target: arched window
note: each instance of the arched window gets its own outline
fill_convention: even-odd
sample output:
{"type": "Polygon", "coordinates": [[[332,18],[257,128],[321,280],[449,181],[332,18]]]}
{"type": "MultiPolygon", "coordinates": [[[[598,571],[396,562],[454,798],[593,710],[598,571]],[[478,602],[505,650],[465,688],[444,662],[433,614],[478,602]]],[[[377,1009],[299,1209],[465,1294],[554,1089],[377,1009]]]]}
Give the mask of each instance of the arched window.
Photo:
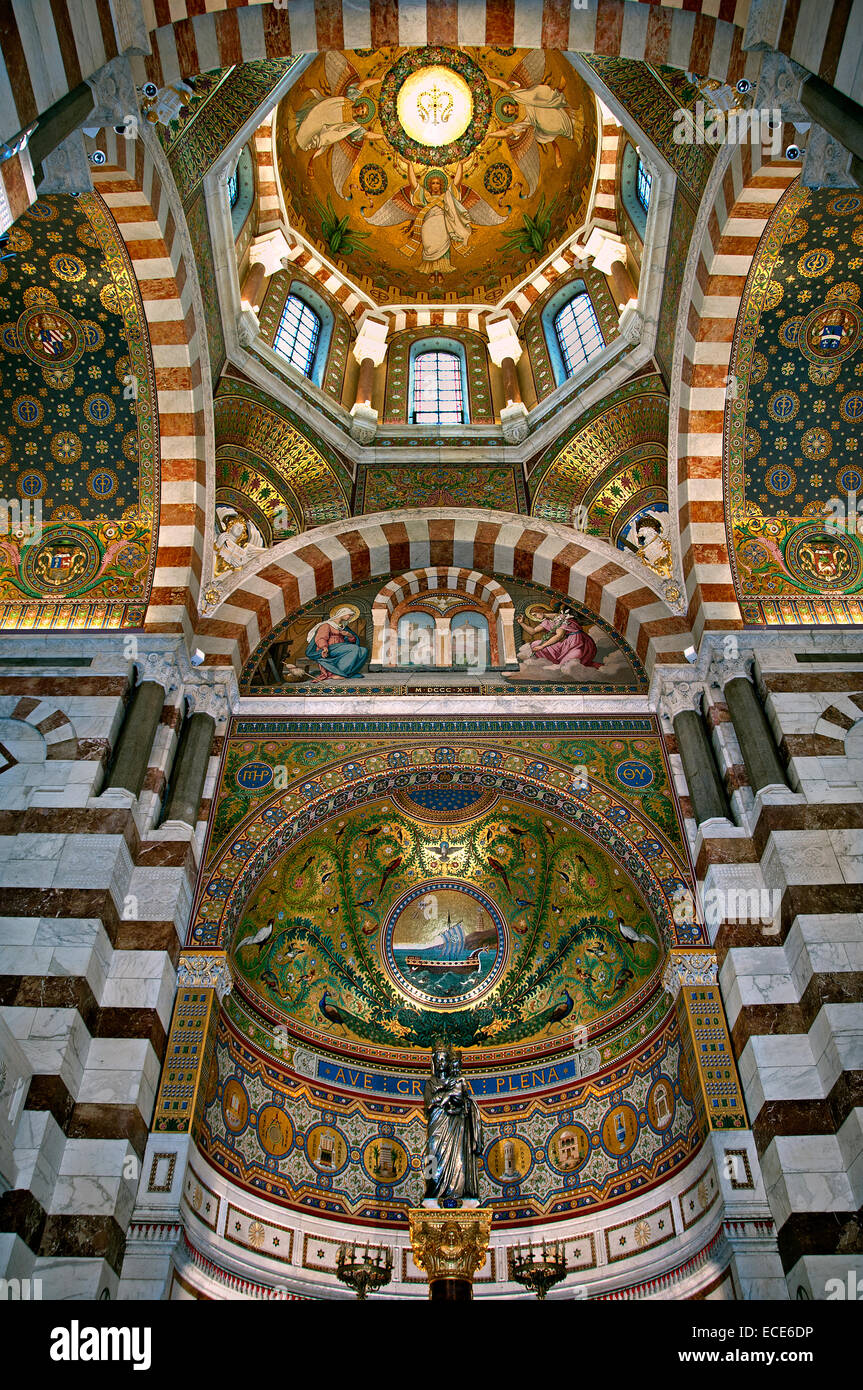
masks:
{"type": "Polygon", "coordinates": [[[636,187],[637,199],[646,213],[649,207],[652,182],[652,176],[639,155],[637,166],[636,187]]]}
{"type": "Polygon", "coordinates": [[[412,362],[412,423],[450,425],[466,423],[466,416],[462,357],[455,352],[435,348],[417,352],[412,362]]]}
{"type": "Polygon", "coordinates": [[[482,614],[472,611],[458,613],[451,621],[452,647],[452,666],[457,667],[474,667],[483,671],[488,668],[490,647],[488,619],[482,614]]]}
{"type": "Polygon", "coordinates": [[[567,301],[554,317],[554,328],[563,361],[566,377],[570,377],[592,356],[604,346],[601,330],[589,296],[586,291],[577,294],[567,301]]]}
{"type": "Polygon", "coordinates": [[[289,293],[273,343],[274,350],[282,355],[305,376],[311,376],[317,350],[321,327],[321,318],[312,308],[294,293],[289,293]]]}
{"type": "Polygon", "coordinates": [[[430,614],[421,611],[405,613],[399,620],[397,632],[398,650],[398,666],[402,668],[417,667],[422,668],[433,667],[435,663],[435,620],[430,614]]]}
{"type": "Polygon", "coordinates": [[[620,198],[624,209],[638,237],[643,243],[646,234],[647,214],[652,188],[653,177],[644,160],[632,142],[627,142],[623,154],[620,179],[620,198]]]}
{"type": "Polygon", "coordinates": [[[236,240],[244,226],[252,209],[254,198],[255,186],[252,157],[248,145],[240,152],[232,173],[228,177],[227,188],[233,236],[236,240]]]}

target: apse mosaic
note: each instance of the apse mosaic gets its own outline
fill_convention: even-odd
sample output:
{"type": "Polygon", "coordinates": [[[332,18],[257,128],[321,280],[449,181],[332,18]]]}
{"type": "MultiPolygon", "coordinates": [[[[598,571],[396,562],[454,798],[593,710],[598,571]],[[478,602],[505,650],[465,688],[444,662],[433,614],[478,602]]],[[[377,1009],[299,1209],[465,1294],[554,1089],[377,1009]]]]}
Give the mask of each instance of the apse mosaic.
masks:
{"type": "Polygon", "coordinates": [[[20,517],[10,508],[6,534],[0,541],[0,619],[2,627],[101,628],[139,627],[143,621],[155,557],[159,476],[158,415],[147,328],[137,285],[122,239],[103,201],[96,195],[40,197],[9,231],[9,246],[14,255],[0,263],[0,330],[4,408],[0,429],[0,485],[5,499],[17,499],[20,517]]]}
{"type": "MultiPolygon", "coordinates": [[[[407,1209],[418,1204],[424,1188],[421,1166],[426,1134],[420,1099],[353,1095],[338,1086],[325,1087],[285,1070],[276,1070],[224,1016],[206,1085],[196,1139],[202,1154],[234,1183],[281,1204],[329,1216],[397,1225],[407,1221],[407,1209]]],[[[578,1085],[552,1087],[540,1094],[480,1100],[484,1131],[480,1171],[480,1199],[499,1224],[573,1216],[625,1198],[667,1179],[693,1154],[701,1140],[674,1012],[642,1038],[637,1052],[578,1085]]]]}
{"type": "Polygon", "coordinates": [[[473,815],[470,800],[444,828],[421,820],[423,799],[439,807],[447,795],[431,796],[418,800],[406,794],[372,804],[315,833],[314,854],[304,842],[282,857],[247,904],[232,948],[232,965],[245,987],[304,1029],[391,1046],[429,1046],[443,1025],[452,1042],[468,1047],[531,1041],[595,1021],[607,1007],[617,1008],[636,995],[659,963],[661,947],[642,897],[597,846],[565,824],[503,797],[483,815],[473,815]]]}
{"type": "Polygon", "coordinates": [[[857,498],[863,491],[861,448],[863,417],[863,308],[860,303],[863,260],[863,195],[853,191],[810,190],[796,182],[781,201],[763,237],[751,269],[736,328],[731,368],[739,390],[726,409],[725,462],[726,518],[737,594],[745,623],[863,623],[863,541],[858,531],[857,498]]]}
{"type": "Polygon", "coordinates": [[[575,602],[536,585],[516,583],[502,577],[492,583],[497,597],[492,603],[475,592],[443,588],[412,594],[408,581],[403,600],[379,622],[380,595],[390,581],[385,579],[346,587],[288,615],[246,662],[240,681],[244,693],[293,693],[299,688],[308,695],[406,693],[504,694],[549,693],[633,693],[646,689],[644,668],[633,650],[603,620],[575,602]]]}
{"type": "Polygon", "coordinates": [[[238,720],[226,743],[210,838],[189,939],[189,949],[229,949],[236,996],[247,1001],[274,1048],[274,1028],[311,1042],[391,1050],[427,1049],[441,1032],[460,1047],[552,1051],[578,1027],[604,1030],[651,1006],[663,951],[671,941],[692,945],[704,938],[692,910],[686,857],[662,748],[652,719],[572,721],[410,721],[238,720]]]}
{"type": "Polygon", "coordinates": [[[414,49],[389,48],[319,55],[280,104],[277,122],[278,163],[289,219],[379,303],[400,299],[496,299],[566,235],[582,225],[587,213],[597,146],[595,102],[587,86],[559,53],[498,48],[464,50],[434,46],[414,49]]]}

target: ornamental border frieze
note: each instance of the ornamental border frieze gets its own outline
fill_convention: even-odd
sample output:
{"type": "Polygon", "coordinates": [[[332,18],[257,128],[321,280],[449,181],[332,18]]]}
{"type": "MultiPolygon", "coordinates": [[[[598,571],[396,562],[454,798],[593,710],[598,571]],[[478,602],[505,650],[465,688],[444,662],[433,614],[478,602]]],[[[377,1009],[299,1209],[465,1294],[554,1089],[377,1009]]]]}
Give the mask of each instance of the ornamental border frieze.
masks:
{"type": "MultiPolygon", "coordinates": [[[[259,881],[288,848],[333,817],[416,782],[431,782],[444,768],[425,765],[405,770],[373,771],[365,775],[352,757],[329,767],[329,773],[342,772],[343,787],[323,787],[320,780],[294,778],[290,787],[278,792],[278,799],[285,800],[298,788],[306,804],[302,812],[283,809],[272,798],[232,831],[231,840],[220,849],[201,880],[187,942],[189,948],[224,947],[231,941],[244,906],[259,881]],[[208,899],[223,903],[217,918],[209,916],[202,911],[208,899]],[[269,827],[255,844],[253,827],[269,827]],[[233,851],[242,844],[242,855],[233,851]]],[[[623,833],[619,824],[582,798],[592,790],[608,796],[609,788],[589,778],[587,792],[578,797],[565,795],[545,782],[554,759],[546,758],[542,764],[524,754],[516,755],[524,768],[519,774],[488,767],[447,764],[503,793],[556,816],[588,836],[615,859],[643,895],[667,945],[706,941],[705,929],[679,909],[680,899],[692,894],[689,876],[654,823],[629,801],[620,800],[624,821],[634,821],[644,830],[642,841],[658,841],[678,873],[663,884],[634,841],[623,833]]],[[[571,778],[571,770],[557,763],[558,770],[571,778]]],[[[500,751],[490,748],[485,750],[494,757],[500,751]]]]}

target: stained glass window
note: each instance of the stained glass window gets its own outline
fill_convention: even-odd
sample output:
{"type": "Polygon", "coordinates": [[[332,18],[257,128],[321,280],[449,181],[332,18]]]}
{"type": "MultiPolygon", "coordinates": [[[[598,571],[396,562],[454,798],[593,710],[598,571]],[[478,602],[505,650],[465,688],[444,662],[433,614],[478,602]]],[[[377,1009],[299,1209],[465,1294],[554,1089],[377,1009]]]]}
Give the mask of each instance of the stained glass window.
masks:
{"type": "Polygon", "coordinates": [[[564,305],[555,317],[554,324],[567,376],[571,377],[579,367],[604,346],[602,334],[589,295],[585,292],[576,295],[564,305]]]}
{"type": "Polygon", "coordinates": [[[310,375],[316,352],[321,326],[320,317],[298,296],[291,294],[287,299],[273,343],[274,350],[285,356],[291,364],[306,376],[310,375]]]}
{"type": "Polygon", "coordinates": [[[456,354],[442,351],[429,351],[416,356],[414,367],[413,422],[419,424],[459,424],[464,422],[461,360],[456,354]]]}
{"type": "Polygon", "coordinates": [[[638,200],[646,212],[649,206],[652,182],[652,176],[641,158],[638,158],[636,188],[638,200]]]}

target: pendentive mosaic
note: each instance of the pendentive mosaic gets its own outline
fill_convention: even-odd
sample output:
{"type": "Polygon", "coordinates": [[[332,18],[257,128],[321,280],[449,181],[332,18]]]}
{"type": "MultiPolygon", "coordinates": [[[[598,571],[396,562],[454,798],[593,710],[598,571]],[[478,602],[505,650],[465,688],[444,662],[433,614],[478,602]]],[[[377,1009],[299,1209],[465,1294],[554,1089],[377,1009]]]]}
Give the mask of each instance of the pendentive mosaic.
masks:
{"type": "Polygon", "coordinates": [[[138,287],[122,237],[100,196],[41,196],[8,232],[13,255],[0,264],[0,338],[4,351],[2,391],[6,410],[0,426],[0,483],[9,513],[6,539],[0,541],[0,627],[109,628],[141,626],[152,579],[158,521],[159,471],[158,413],[147,326],[138,287]]]}

